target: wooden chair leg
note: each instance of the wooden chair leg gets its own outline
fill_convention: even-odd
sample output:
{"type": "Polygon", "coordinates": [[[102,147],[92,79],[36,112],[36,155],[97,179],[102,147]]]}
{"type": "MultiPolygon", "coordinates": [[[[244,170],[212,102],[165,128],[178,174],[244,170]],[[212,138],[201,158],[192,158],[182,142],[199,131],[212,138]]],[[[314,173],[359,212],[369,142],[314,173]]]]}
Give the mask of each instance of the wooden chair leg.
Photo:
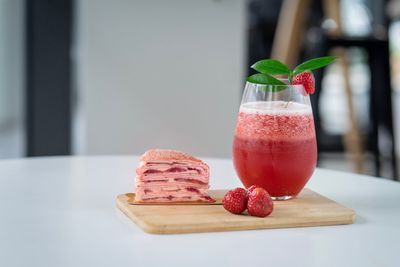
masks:
{"type": "MultiPolygon", "coordinates": [[[[364,169],[363,165],[364,161],[364,152],[361,132],[358,125],[354,108],[352,94],[350,86],[350,80],[347,56],[345,48],[335,48],[334,53],[341,59],[340,63],[342,67],[345,86],[344,86],[346,98],[346,104],[349,114],[349,118],[350,128],[344,136],[343,141],[347,156],[353,163],[353,168],[356,173],[363,173],[364,169]]],[[[337,37],[342,35],[341,19],[340,12],[340,5],[339,0],[323,0],[323,7],[325,15],[332,20],[335,21],[336,27],[329,29],[329,35],[337,37]]]]}
{"type": "Polygon", "coordinates": [[[354,108],[353,101],[353,96],[351,91],[349,71],[347,54],[345,48],[337,48],[334,53],[341,59],[340,63],[342,67],[345,84],[344,88],[346,97],[346,103],[349,114],[349,121],[350,125],[349,130],[345,133],[344,138],[344,144],[347,156],[353,163],[353,168],[355,172],[360,173],[364,173],[364,149],[363,149],[361,132],[358,125],[354,108]]]}
{"type": "Polygon", "coordinates": [[[284,0],[280,12],[271,53],[272,58],[280,60],[288,65],[288,66],[293,67],[297,64],[298,58],[300,54],[300,47],[301,39],[305,31],[304,26],[307,12],[311,2],[310,0],[284,0]]]}

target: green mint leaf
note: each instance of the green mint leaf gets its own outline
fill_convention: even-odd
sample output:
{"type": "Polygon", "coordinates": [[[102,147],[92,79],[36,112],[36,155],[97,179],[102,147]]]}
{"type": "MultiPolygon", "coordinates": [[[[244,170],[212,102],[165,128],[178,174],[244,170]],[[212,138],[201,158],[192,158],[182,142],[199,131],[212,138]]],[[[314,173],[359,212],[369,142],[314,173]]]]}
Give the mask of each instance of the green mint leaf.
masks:
{"type": "Polygon", "coordinates": [[[258,73],[247,77],[247,79],[246,80],[251,83],[267,85],[286,85],[285,83],[279,80],[268,74],[258,73]]]}
{"type": "Polygon", "coordinates": [[[282,74],[290,74],[291,70],[284,64],[281,62],[277,60],[271,59],[267,59],[263,60],[260,60],[255,63],[250,67],[261,73],[273,75],[282,74]]]}
{"type": "Polygon", "coordinates": [[[305,71],[309,71],[323,67],[330,64],[331,63],[337,58],[333,56],[327,56],[325,57],[321,57],[312,59],[304,62],[297,66],[296,67],[293,71],[293,74],[296,75],[305,71]]]}

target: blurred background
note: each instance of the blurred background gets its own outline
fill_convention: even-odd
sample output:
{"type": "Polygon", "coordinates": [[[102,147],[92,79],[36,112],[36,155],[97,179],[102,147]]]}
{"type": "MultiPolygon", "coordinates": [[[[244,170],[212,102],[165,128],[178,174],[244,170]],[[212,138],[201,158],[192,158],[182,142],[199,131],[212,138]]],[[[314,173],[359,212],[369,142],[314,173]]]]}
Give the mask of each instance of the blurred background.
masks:
{"type": "Polygon", "coordinates": [[[292,67],[305,59],[333,54],[341,58],[327,68],[315,72],[318,93],[313,95],[312,101],[316,125],[319,151],[319,166],[327,168],[374,175],[390,179],[398,179],[396,154],[400,153],[400,1],[392,0],[247,0],[148,0],[0,0],[0,158],[64,155],[139,154],[152,147],[180,149],[202,157],[230,157],[235,121],[246,76],[251,73],[249,66],[259,59],[272,57],[283,61],[292,67]]]}

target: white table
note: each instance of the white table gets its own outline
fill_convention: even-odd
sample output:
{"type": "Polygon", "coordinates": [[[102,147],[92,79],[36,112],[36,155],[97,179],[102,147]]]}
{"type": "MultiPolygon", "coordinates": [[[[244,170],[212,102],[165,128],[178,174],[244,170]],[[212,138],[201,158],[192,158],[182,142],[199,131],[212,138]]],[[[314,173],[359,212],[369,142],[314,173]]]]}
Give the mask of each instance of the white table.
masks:
{"type": "MultiPolygon", "coordinates": [[[[400,266],[400,183],[364,176],[319,169],[315,173],[308,186],[312,189],[357,211],[357,219],[354,225],[248,231],[174,235],[153,235],[144,233],[115,207],[115,195],[132,190],[137,158],[124,156],[105,157],[59,157],[0,161],[0,266],[198,266],[389,266],[400,266]]],[[[212,171],[211,183],[213,188],[230,188],[240,185],[229,160],[215,159],[204,159],[211,165],[212,171]]]]}

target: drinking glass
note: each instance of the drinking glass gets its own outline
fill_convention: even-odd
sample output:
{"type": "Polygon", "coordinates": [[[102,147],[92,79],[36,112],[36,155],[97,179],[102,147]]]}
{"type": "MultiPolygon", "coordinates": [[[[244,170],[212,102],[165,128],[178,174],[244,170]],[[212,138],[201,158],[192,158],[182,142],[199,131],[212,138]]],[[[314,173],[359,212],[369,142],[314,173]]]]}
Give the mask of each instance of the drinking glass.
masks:
{"type": "Polygon", "coordinates": [[[261,186],[268,191],[273,200],[288,200],[299,194],[312,175],[316,166],[317,156],[317,149],[313,116],[309,97],[306,93],[302,85],[261,85],[247,82],[244,91],[237,120],[233,144],[233,161],[237,174],[246,188],[255,185],[261,186]]]}

